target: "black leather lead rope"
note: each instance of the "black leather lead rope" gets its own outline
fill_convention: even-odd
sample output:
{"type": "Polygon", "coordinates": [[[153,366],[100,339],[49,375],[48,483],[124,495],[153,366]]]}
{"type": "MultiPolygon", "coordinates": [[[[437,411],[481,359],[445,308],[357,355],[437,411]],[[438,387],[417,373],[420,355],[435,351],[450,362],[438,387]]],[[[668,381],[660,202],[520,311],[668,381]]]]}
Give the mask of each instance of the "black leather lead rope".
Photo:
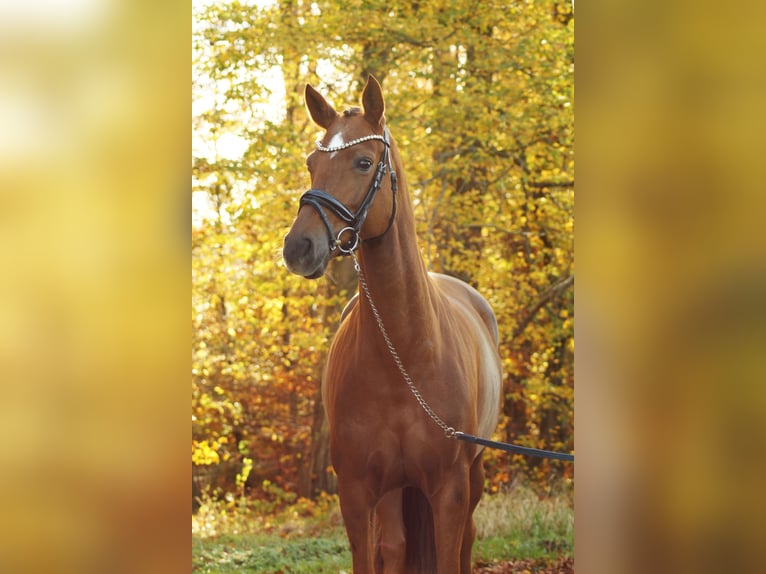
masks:
{"type": "Polygon", "coordinates": [[[491,448],[513,453],[565,461],[574,461],[574,454],[556,452],[510,444],[486,439],[458,431],[454,434],[457,439],[491,448]]]}

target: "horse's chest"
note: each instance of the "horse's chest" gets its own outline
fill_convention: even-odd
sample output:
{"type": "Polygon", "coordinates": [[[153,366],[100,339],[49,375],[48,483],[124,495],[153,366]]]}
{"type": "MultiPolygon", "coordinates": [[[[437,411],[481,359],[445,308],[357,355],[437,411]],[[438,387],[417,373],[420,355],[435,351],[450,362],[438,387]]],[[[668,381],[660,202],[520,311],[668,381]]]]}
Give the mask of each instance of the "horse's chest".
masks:
{"type": "MultiPolygon", "coordinates": [[[[330,421],[332,458],[339,476],[345,473],[364,476],[382,488],[422,481],[422,477],[431,476],[454,463],[457,452],[452,441],[446,441],[443,432],[422,408],[392,357],[384,348],[360,344],[358,337],[350,337],[346,331],[336,339],[329,357],[323,385],[323,397],[330,421]]],[[[433,409],[452,424],[459,425],[466,420],[470,405],[468,388],[465,384],[465,362],[453,353],[442,353],[427,337],[415,346],[401,348],[402,359],[415,386],[433,409]]]]}
{"type": "Polygon", "coordinates": [[[334,466],[339,475],[363,477],[371,491],[383,492],[409,484],[424,485],[426,478],[432,476],[451,464],[452,448],[444,449],[446,440],[443,435],[423,413],[409,408],[400,409],[398,413],[385,413],[362,407],[352,412],[339,413],[332,424],[331,453],[334,466]]]}
{"type": "MultiPolygon", "coordinates": [[[[391,356],[381,350],[370,352],[357,348],[345,353],[333,352],[328,359],[328,366],[323,383],[323,400],[332,425],[347,432],[354,432],[360,436],[373,436],[368,440],[377,440],[374,433],[383,429],[403,436],[409,433],[414,425],[422,425],[435,432],[442,432],[428,417],[416,398],[411,387],[391,356]]],[[[465,363],[460,357],[437,352],[429,341],[422,341],[416,349],[406,349],[402,358],[413,387],[419,391],[428,404],[443,416],[462,419],[470,398],[465,363]]]]}

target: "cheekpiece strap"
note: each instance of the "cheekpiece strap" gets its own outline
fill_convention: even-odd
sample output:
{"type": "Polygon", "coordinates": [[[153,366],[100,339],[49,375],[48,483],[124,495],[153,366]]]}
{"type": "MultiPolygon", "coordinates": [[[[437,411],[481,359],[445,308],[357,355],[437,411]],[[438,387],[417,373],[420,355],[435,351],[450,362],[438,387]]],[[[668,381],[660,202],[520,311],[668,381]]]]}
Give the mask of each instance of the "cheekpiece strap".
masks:
{"type": "Polygon", "coordinates": [[[300,206],[309,205],[318,212],[328,232],[328,238],[331,250],[339,249],[345,255],[351,255],[359,246],[361,241],[360,230],[367,216],[368,211],[381,187],[383,178],[388,170],[391,178],[392,196],[392,212],[387,229],[380,235],[369,240],[374,240],[384,236],[392,226],[396,212],[396,204],[397,180],[389,150],[390,146],[388,128],[385,128],[384,135],[373,134],[359,138],[337,146],[323,146],[319,140],[315,145],[320,152],[336,152],[353,146],[366,141],[377,140],[385,144],[383,154],[379,162],[370,187],[357,210],[353,212],[330,194],[322,190],[313,188],[304,193],[300,199],[300,206]],[[324,209],[329,210],[347,224],[335,237],[332,226],[324,209]],[[351,235],[347,241],[342,240],[349,231],[351,235]]]}

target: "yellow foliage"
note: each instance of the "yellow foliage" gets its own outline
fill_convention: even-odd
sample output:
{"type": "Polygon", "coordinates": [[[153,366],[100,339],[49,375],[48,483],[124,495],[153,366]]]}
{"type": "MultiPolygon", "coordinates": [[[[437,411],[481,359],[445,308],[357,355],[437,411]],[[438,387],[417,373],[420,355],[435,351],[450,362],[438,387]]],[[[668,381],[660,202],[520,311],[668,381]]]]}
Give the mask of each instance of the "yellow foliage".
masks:
{"type": "MultiPolygon", "coordinates": [[[[491,2],[416,3],[392,1],[383,12],[363,2],[333,2],[212,5],[199,13],[194,43],[195,152],[192,183],[196,209],[192,240],[192,358],[193,463],[202,465],[253,462],[250,484],[266,480],[286,490],[296,489],[321,426],[321,409],[315,409],[324,358],[341,309],[352,294],[335,281],[308,282],[289,274],[280,262],[279,249],[309,180],[304,160],[319,130],[308,120],[301,98],[307,81],[331,95],[337,109],[354,104],[367,73],[373,72],[385,88],[387,120],[401,150],[413,199],[422,253],[429,269],[455,275],[478,287],[495,309],[500,329],[500,351],[506,375],[504,416],[495,438],[563,450],[573,449],[573,323],[574,227],[573,23],[568,1],[513,3],[498,11],[491,2]],[[228,445],[214,440],[236,435],[228,445]]],[[[492,487],[512,479],[506,472],[510,457],[488,455],[488,477],[492,487]]],[[[314,471],[332,481],[332,470],[314,471]]],[[[223,488],[237,488],[231,475],[223,488]]]]}
{"type": "Polygon", "coordinates": [[[192,463],[196,465],[210,465],[217,464],[222,460],[218,452],[222,444],[225,444],[227,441],[226,437],[221,437],[212,441],[204,440],[200,441],[192,440],[192,463]]]}

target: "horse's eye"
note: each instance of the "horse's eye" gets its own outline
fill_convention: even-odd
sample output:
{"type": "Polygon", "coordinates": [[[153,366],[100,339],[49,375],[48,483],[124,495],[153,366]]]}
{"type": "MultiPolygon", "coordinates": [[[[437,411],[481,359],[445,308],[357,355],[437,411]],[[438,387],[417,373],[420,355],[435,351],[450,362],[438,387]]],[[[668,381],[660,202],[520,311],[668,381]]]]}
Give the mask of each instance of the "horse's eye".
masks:
{"type": "Polygon", "coordinates": [[[369,171],[374,163],[368,158],[363,158],[356,159],[355,164],[355,168],[360,171],[365,172],[369,171]]]}

